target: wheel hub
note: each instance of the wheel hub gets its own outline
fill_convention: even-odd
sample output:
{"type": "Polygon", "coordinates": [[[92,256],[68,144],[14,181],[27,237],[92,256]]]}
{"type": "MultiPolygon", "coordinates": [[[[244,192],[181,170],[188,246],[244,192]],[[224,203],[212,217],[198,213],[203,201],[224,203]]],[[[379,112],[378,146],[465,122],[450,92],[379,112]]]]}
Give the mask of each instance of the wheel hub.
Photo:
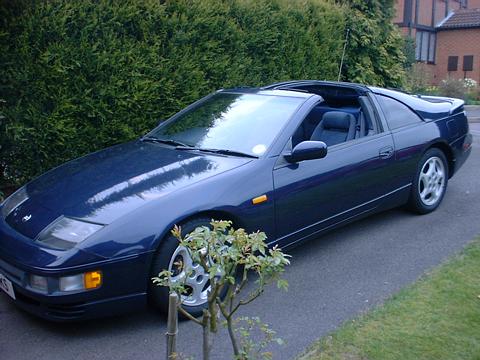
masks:
{"type": "Polygon", "coordinates": [[[429,206],[435,205],[440,199],[443,194],[446,174],[445,168],[442,160],[437,157],[431,157],[423,164],[418,181],[418,189],[421,201],[426,205],[429,206]]]}
{"type": "Polygon", "coordinates": [[[186,293],[181,295],[181,300],[184,305],[189,306],[199,306],[205,304],[207,301],[210,286],[208,274],[206,273],[201,265],[193,261],[187,248],[180,246],[178,246],[171,258],[168,270],[172,273],[171,282],[173,283],[182,284],[186,287],[187,291],[186,293]]]}

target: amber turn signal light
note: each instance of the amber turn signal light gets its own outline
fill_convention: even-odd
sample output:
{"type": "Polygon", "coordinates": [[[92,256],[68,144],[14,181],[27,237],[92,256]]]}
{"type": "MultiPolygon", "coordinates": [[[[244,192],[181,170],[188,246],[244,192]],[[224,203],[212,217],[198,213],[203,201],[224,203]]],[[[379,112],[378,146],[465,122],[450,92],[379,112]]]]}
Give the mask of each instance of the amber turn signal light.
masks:
{"type": "Polygon", "coordinates": [[[254,205],[262,203],[267,201],[268,200],[267,195],[262,195],[257,197],[256,197],[252,199],[252,202],[254,205]]]}
{"type": "Polygon", "coordinates": [[[102,273],[99,271],[92,271],[84,274],[84,281],[85,289],[94,289],[100,287],[102,284],[102,273]]]}

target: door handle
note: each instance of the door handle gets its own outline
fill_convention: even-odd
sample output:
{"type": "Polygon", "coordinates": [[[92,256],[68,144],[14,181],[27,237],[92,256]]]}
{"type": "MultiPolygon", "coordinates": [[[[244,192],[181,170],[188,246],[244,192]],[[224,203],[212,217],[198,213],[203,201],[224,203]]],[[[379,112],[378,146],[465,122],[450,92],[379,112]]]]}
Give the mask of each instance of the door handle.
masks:
{"type": "Polygon", "coordinates": [[[379,154],[380,158],[385,159],[387,159],[393,156],[394,151],[393,147],[389,146],[385,147],[384,147],[379,150],[379,154]]]}

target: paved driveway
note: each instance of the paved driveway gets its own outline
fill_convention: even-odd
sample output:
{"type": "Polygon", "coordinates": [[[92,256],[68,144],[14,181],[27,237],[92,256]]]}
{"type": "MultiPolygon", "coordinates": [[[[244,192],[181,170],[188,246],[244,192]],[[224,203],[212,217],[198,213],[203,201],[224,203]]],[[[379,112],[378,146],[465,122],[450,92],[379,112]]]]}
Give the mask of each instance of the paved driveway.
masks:
{"type": "MultiPolygon", "coordinates": [[[[319,238],[291,251],[294,260],[286,273],[291,288],[286,294],[272,287],[255,303],[245,309],[244,314],[253,316],[258,315],[272,326],[287,343],[285,347],[274,347],[274,359],[289,359],[296,355],[317,338],[334,329],[342,323],[383,300],[459,250],[475,236],[480,233],[480,222],[478,216],[480,212],[480,142],[477,136],[476,146],[467,164],[450,183],[442,206],[431,215],[418,216],[402,210],[393,210],[358,222],[319,238]]],[[[163,359],[165,350],[164,331],[165,321],[152,311],[144,311],[133,315],[78,324],[61,325],[48,323],[32,317],[16,309],[6,296],[0,296],[0,360],[43,359],[163,359]]],[[[179,347],[187,354],[200,359],[200,329],[193,323],[183,322],[180,327],[179,347]]],[[[215,359],[229,359],[230,355],[226,336],[223,332],[215,341],[215,359]]]]}
{"type": "Polygon", "coordinates": [[[474,136],[479,137],[480,137],[480,122],[476,123],[470,123],[469,125],[470,127],[470,131],[474,136]]]}
{"type": "Polygon", "coordinates": [[[465,108],[467,115],[468,118],[473,120],[476,121],[480,121],[480,106],[478,105],[466,105],[465,108]]]}

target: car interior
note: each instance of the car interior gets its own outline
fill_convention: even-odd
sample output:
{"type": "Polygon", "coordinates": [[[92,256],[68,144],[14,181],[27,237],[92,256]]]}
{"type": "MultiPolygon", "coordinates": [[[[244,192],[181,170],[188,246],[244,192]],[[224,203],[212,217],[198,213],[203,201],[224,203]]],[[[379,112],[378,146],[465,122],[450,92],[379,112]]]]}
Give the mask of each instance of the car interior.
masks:
{"type": "Polygon", "coordinates": [[[306,86],[302,87],[289,88],[287,90],[314,93],[321,96],[324,100],[315,106],[307,116],[303,122],[298,128],[292,137],[292,147],[294,147],[299,143],[306,140],[323,141],[328,147],[374,134],[378,131],[375,123],[373,112],[368,104],[368,99],[363,95],[359,94],[353,89],[343,87],[327,86],[306,86]]]}

